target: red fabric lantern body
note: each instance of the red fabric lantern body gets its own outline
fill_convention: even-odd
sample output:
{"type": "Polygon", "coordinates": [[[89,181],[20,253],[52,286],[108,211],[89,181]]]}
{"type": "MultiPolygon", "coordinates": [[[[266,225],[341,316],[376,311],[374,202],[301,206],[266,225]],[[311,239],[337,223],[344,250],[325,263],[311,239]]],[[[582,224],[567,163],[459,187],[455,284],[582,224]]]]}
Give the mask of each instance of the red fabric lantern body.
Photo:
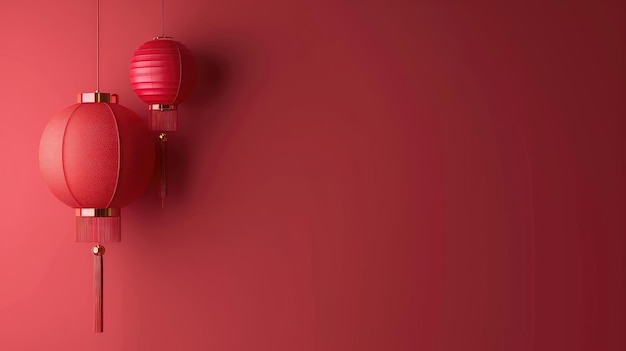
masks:
{"type": "Polygon", "coordinates": [[[131,202],[141,194],[149,182],[153,173],[155,156],[150,134],[140,117],[130,110],[118,104],[114,95],[109,101],[108,94],[101,93],[81,94],[78,103],[68,107],[57,114],[46,127],[41,138],[39,154],[41,172],[52,193],[67,205],[76,208],[76,240],[83,242],[107,242],[120,240],[120,208],[131,202]],[[108,102],[86,102],[100,100],[101,95],[108,102]]]}
{"type": "Polygon", "coordinates": [[[131,85],[135,92],[149,107],[150,113],[150,130],[164,132],[177,130],[178,126],[177,105],[184,101],[192,92],[196,79],[196,67],[195,62],[190,52],[183,44],[168,37],[158,37],[141,45],[134,54],[130,64],[130,70],[129,74],[131,85]]]}

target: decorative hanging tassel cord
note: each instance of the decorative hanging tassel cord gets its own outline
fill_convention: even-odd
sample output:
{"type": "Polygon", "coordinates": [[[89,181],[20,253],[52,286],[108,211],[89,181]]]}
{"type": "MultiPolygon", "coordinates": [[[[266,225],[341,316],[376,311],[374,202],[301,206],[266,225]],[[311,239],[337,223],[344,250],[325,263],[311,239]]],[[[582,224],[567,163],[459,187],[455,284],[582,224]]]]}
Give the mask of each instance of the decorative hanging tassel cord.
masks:
{"type": "Polygon", "coordinates": [[[161,207],[164,208],[165,198],[167,195],[167,136],[164,132],[159,135],[160,145],[160,168],[161,166],[160,175],[160,193],[159,195],[161,199],[161,207]]]}
{"type": "Polygon", "coordinates": [[[103,257],[105,250],[104,246],[99,244],[93,247],[92,252],[94,256],[94,332],[99,333],[103,332],[103,257]]]}

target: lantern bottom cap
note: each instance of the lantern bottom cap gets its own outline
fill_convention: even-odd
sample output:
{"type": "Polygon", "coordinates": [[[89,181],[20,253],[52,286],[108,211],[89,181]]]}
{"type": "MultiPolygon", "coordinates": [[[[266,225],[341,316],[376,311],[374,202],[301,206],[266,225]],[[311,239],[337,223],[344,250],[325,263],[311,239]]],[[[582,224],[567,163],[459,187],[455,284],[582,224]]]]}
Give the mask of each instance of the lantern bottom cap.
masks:
{"type": "Polygon", "coordinates": [[[119,217],[122,211],[118,208],[75,208],[75,215],[78,217],[119,217]]]}

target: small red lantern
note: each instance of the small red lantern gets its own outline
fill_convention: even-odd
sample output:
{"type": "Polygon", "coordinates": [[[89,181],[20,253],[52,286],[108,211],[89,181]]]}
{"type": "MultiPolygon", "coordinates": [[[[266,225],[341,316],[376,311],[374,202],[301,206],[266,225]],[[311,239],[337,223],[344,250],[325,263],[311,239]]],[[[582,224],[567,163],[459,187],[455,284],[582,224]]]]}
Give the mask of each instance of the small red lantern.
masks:
{"type": "Polygon", "coordinates": [[[120,216],[121,208],[138,197],[148,184],[154,171],[155,153],[149,132],[141,118],[133,112],[117,103],[117,96],[104,93],[96,92],[81,94],[78,98],[78,103],[70,106],[58,113],[47,125],[42,135],[39,152],[40,170],[52,193],[60,200],[69,206],[76,208],[76,241],[81,242],[94,242],[98,244],[93,249],[94,258],[95,316],[95,331],[102,332],[102,257],[104,250],[100,243],[121,241],[121,225],[120,216]]]}
{"type": "Polygon", "coordinates": [[[196,80],[196,64],[190,51],[181,43],[172,39],[171,37],[161,36],[145,43],[138,48],[132,57],[129,74],[131,85],[135,92],[149,107],[149,126],[152,131],[159,132],[160,148],[160,196],[163,206],[165,197],[167,193],[167,137],[166,132],[177,131],[178,127],[178,116],[177,105],[181,103],[192,93],[196,80]]]}
{"type": "Polygon", "coordinates": [[[176,131],[178,126],[177,105],[181,103],[192,93],[196,80],[196,66],[192,54],[183,44],[168,37],[158,37],[141,45],[133,55],[130,65],[130,79],[131,85],[136,94],[149,106],[149,126],[152,131],[165,132],[176,131]]]}

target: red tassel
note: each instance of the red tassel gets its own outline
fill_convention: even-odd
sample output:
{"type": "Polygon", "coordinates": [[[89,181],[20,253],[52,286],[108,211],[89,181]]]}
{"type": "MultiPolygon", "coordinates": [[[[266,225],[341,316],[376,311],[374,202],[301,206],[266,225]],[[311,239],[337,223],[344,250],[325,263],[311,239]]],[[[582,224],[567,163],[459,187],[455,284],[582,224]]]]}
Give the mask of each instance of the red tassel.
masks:
{"type": "Polygon", "coordinates": [[[162,208],[164,208],[165,197],[167,196],[167,136],[164,132],[159,135],[160,143],[160,164],[161,168],[160,173],[160,196],[162,208]]]}
{"type": "Polygon", "coordinates": [[[117,242],[121,241],[121,218],[119,214],[116,216],[107,217],[89,216],[76,216],[76,242],[117,242]]]}
{"type": "Polygon", "coordinates": [[[168,106],[168,109],[163,109],[161,105],[150,105],[149,118],[149,126],[152,131],[177,131],[178,127],[178,114],[175,105],[168,106]]]}
{"type": "Polygon", "coordinates": [[[103,332],[103,255],[105,250],[103,246],[99,244],[93,247],[94,261],[94,332],[99,333],[103,332]]]}

